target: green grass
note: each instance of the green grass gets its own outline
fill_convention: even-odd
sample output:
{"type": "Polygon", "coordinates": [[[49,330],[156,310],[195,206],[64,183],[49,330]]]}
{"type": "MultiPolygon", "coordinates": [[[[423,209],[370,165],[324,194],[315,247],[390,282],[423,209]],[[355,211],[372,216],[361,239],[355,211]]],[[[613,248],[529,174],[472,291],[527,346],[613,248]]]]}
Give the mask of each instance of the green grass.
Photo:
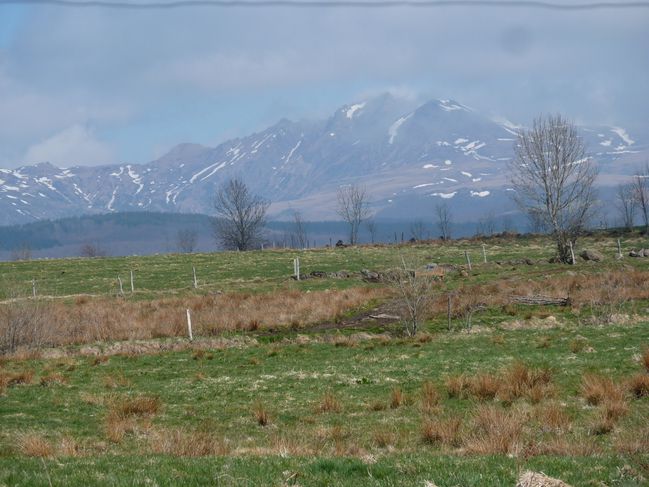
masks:
{"type": "MultiPolygon", "coordinates": [[[[649,343],[648,302],[620,303],[620,311],[642,317],[639,322],[623,325],[585,325],[590,308],[492,307],[476,315],[473,332],[461,331],[461,319],[454,318],[454,332],[446,331],[446,316],[437,316],[422,326],[433,338],[378,338],[372,335],[346,341],[335,337],[382,329],[361,327],[340,331],[284,330],[248,333],[246,344],[199,352],[191,350],[144,355],[114,355],[101,362],[81,355],[52,359],[0,360],[0,375],[34,371],[33,382],[0,389],[0,485],[204,485],[389,485],[488,486],[512,485],[523,469],[542,471],[574,485],[642,485],[649,476],[649,451],[625,453],[619,443],[639,438],[647,429],[649,398],[628,399],[629,411],[608,434],[592,435],[591,427],[600,410],[586,404],[579,392],[584,373],[602,374],[622,384],[626,378],[642,371],[637,357],[649,343]],[[423,442],[420,425],[425,418],[460,417],[469,432],[480,403],[475,399],[448,398],[444,380],[459,374],[497,373],[517,361],[552,370],[556,396],[537,405],[520,398],[511,406],[496,400],[485,404],[530,416],[548,403],[561,403],[571,421],[571,429],[558,435],[532,422],[526,426],[525,440],[540,444],[559,435],[574,444],[591,443],[598,455],[570,456],[524,454],[485,456],[423,442]],[[227,455],[192,458],[154,454],[152,435],[175,430],[206,435],[227,445],[227,455]],[[162,409],[151,416],[129,418],[133,423],[121,441],[112,441],[105,430],[112,403],[127,397],[157,396],[162,409]],[[30,432],[42,436],[52,445],[56,456],[43,459],[26,457],[19,439],[30,432]],[[431,381],[442,397],[436,412],[423,412],[420,402],[421,386],[431,381]],[[317,410],[324,394],[333,394],[341,404],[341,411],[321,412],[317,410]],[[78,444],[80,456],[72,457],[57,453],[57,445],[66,437],[78,444]],[[531,316],[557,315],[562,326],[537,329],[531,316]],[[389,408],[390,394],[394,387],[401,387],[407,399],[400,408],[389,408]],[[262,405],[271,421],[263,427],[255,420],[253,409],[262,405]],[[63,382],[40,386],[40,378],[56,373],[64,378],[63,382]],[[522,329],[508,329],[506,322],[521,321],[522,329]],[[378,433],[388,437],[388,446],[376,440],[378,433]]],[[[544,280],[556,274],[590,275],[628,266],[647,270],[644,259],[615,260],[616,242],[612,237],[585,238],[581,248],[597,249],[608,256],[603,264],[581,263],[575,267],[538,263],[531,265],[500,262],[551,257],[553,249],[546,239],[491,240],[486,243],[490,264],[481,264],[480,242],[462,241],[454,244],[258,252],[0,263],[3,287],[28,295],[35,277],[40,293],[55,296],[115,294],[117,273],[126,281],[131,268],[136,273],[137,300],[191,293],[191,267],[196,265],[202,293],[213,290],[263,292],[291,288],[303,291],[367,285],[358,278],[291,281],[292,258],[299,254],[303,272],[371,269],[382,270],[398,265],[402,255],[407,262],[464,263],[464,250],[470,251],[475,266],[470,276],[448,275],[444,289],[509,280],[544,280]]],[[[625,247],[643,247],[641,239],[624,242],[625,247]]]]}

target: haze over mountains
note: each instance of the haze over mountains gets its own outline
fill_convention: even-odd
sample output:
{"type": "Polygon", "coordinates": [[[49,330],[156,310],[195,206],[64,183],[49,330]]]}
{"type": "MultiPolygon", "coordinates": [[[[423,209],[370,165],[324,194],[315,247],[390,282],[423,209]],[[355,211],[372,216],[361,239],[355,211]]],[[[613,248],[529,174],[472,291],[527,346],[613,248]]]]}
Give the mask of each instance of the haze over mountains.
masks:
{"type": "MultiPolygon", "coordinates": [[[[233,176],[241,177],[253,190],[271,201],[269,216],[275,219],[289,218],[293,209],[300,210],[307,220],[335,220],[336,192],[340,184],[359,183],[366,186],[376,218],[410,220],[431,215],[435,204],[444,201],[449,203],[458,221],[476,221],[489,210],[501,214],[514,211],[508,185],[507,164],[512,158],[516,127],[509,122],[495,121],[453,100],[432,100],[421,105],[385,94],[339,107],[327,120],[293,122],[284,119],[260,133],[227,141],[213,148],[192,144],[180,144],[160,159],[144,164],[120,164],[92,167],[71,165],[64,169],[44,162],[15,169],[0,169],[0,224],[6,225],[75,215],[130,211],[155,211],[211,214],[215,187],[233,176]]],[[[585,127],[581,128],[589,151],[601,168],[598,184],[603,187],[603,198],[611,192],[606,190],[627,179],[649,157],[649,137],[621,127],[585,127]]]]}

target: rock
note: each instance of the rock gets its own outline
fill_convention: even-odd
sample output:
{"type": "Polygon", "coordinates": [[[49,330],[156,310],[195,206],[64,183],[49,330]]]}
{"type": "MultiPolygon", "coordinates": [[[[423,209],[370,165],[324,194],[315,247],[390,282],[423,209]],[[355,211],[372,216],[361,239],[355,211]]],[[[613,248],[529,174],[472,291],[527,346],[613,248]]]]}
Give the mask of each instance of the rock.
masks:
{"type": "Polygon", "coordinates": [[[633,250],[628,253],[629,257],[640,258],[640,257],[644,257],[644,249],[639,250],[641,251],[637,251],[633,250]]]}
{"type": "Polygon", "coordinates": [[[331,277],[335,278],[344,279],[348,278],[351,276],[349,272],[345,270],[339,270],[341,271],[331,273],[330,276],[331,277]]]}
{"type": "Polygon", "coordinates": [[[426,264],[426,269],[429,270],[435,269],[439,266],[438,265],[437,263],[430,263],[426,264]]]}
{"type": "Polygon", "coordinates": [[[586,261],[590,261],[599,262],[604,259],[601,253],[591,250],[585,249],[579,254],[581,258],[585,260],[586,261]]]}
{"type": "Polygon", "coordinates": [[[338,240],[335,245],[337,248],[346,247],[346,246],[342,240],[338,240]]]}
{"type": "Polygon", "coordinates": [[[544,474],[530,471],[525,471],[519,478],[515,487],[570,487],[570,485],[558,479],[552,478],[544,474]]]}
{"type": "Polygon", "coordinates": [[[327,273],[323,271],[312,271],[310,274],[311,277],[318,278],[325,278],[327,277],[327,273]]]}
{"type": "Polygon", "coordinates": [[[363,281],[368,282],[379,282],[381,281],[381,277],[379,273],[365,269],[361,269],[361,276],[363,281]]]}
{"type": "Polygon", "coordinates": [[[649,257],[649,249],[642,249],[642,251],[641,252],[644,257],[649,257]]]}

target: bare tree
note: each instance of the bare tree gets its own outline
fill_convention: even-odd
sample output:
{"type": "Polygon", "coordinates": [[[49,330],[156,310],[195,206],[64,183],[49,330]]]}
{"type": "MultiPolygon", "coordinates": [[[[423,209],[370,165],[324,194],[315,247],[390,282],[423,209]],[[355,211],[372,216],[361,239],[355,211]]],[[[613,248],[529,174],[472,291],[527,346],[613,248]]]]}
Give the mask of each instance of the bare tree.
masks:
{"type": "Polygon", "coordinates": [[[303,249],[308,246],[308,235],[305,223],[302,218],[300,211],[294,211],[293,216],[293,233],[291,236],[291,242],[295,241],[296,246],[303,249]]]}
{"type": "Polygon", "coordinates": [[[452,214],[447,204],[443,203],[436,206],[437,223],[441,238],[446,241],[451,239],[452,214]]]}
{"type": "Polygon", "coordinates": [[[191,253],[195,251],[197,243],[198,234],[196,230],[192,229],[179,229],[177,233],[176,240],[176,245],[179,252],[184,253],[191,253]]]}
{"type": "Polygon", "coordinates": [[[95,258],[96,257],[106,257],[107,253],[100,245],[96,243],[86,242],[80,248],[79,253],[81,257],[95,258]]]}
{"type": "Polygon", "coordinates": [[[358,233],[362,222],[369,217],[369,211],[366,192],[365,188],[354,184],[339,188],[337,195],[338,205],[337,214],[350,226],[350,244],[355,245],[358,241],[358,233]]]}
{"type": "Polygon", "coordinates": [[[531,129],[519,132],[515,149],[516,156],[510,167],[515,194],[516,201],[525,213],[537,212],[551,232],[557,246],[558,260],[565,263],[572,263],[570,246],[574,244],[589,220],[595,203],[594,183],[597,176],[597,170],[592,160],[586,156],[585,146],[574,125],[560,115],[535,118],[531,129]]]}
{"type": "Polygon", "coordinates": [[[213,221],[213,233],[216,241],[226,249],[243,251],[252,249],[262,241],[262,231],[265,225],[265,216],[269,203],[258,196],[251,193],[247,186],[242,180],[235,178],[224,183],[217,191],[214,202],[216,217],[213,221]]]}
{"type": "Polygon", "coordinates": [[[649,164],[646,164],[643,170],[638,171],[638,174],[634,175],[632,180],[633,192],[637,206],[638,206],[641,212],[645,226],[645,234],[649,233],[649,164]]]}
{"type": "Polygon", "coordinates": [[[376,238],[378,231],[377,222],[373,219],[369,219],[366,223],[366,227],[370,235],[371,241],[371,243],[375,243],[376,238]]]}
{"type": "Polygon", "coordinates": [[[434,296],[433,292],[436,281],[436,277],[423,271],[417,271],[410,268],[402,257],[400,267],[386,274],[389,283],[396,289],[406,309],[409,318],[404,323],[404,330],[407,335],[412,336],[416,334],[424,313],[434,296]]]}
{"type": "Polygon", "coordinates": [[[527,211],[527,215],[529,222],[529,226],[531,233],[538,234],[542,234],[547,232],[547,226],[543,217],[543,213],[541,209],[537,208],[531,208],[527,211]]]}
{"type": "Polygon", "coordinates": [[[27,261],[32,259],[32,254],[31,247],[28,243],[22,242],[18,247],[13,249],[11,256],[13,261],[27,261]]]}
{"type": "Polygon", "coordinates": [[[617,207],[621,217],[622,223],[627,230],[631,231],[634,225],[635,215],[637,208],[637,201],[634,192],[634,187],[633,182],[629,184],[620,184],[617,189],[616,198],[617,207]]]}

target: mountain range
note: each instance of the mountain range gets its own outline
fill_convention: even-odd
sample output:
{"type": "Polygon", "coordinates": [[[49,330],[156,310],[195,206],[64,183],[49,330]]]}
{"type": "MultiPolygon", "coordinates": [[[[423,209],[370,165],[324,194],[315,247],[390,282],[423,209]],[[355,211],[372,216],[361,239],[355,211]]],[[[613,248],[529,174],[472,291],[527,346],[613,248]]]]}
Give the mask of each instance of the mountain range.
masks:
{"type": "MultiPolygon", "coordinates": [[[[263,131],[224,142],[215,147],[187,143],[178,145],[161,158],[145,164],[118,164],[102,166],[71,165],[62,169],[44,161],[14,169],[0,169],[0,224],[5,225],[78,215],[130,211],[155,211],[211,214],[215,188],[231,177],[241,177],[252,191],[270,200],[269,217],[287,220],[295,209],[308,220],[336,219],[336,192],[341,185],[359,183],[366,187],[376,219],[411,219],[431,215],[436,204],[447,201],[458,221],[476,221],[486,213],[507,214],[515,211],[511,201],[507,167],[513,156],[513,147],[518,127],[510,122],[494,120],[454,100],[432,100],[422,104],[384,94],[340,107],[328,119],[301,121],[282,120],[263,131]]],[[[609,198],[611,188],[624,181],[649,157],[649,136],[617,126],[579,126],[588,150],[599,166],[602,195],[609,198]]]]}

